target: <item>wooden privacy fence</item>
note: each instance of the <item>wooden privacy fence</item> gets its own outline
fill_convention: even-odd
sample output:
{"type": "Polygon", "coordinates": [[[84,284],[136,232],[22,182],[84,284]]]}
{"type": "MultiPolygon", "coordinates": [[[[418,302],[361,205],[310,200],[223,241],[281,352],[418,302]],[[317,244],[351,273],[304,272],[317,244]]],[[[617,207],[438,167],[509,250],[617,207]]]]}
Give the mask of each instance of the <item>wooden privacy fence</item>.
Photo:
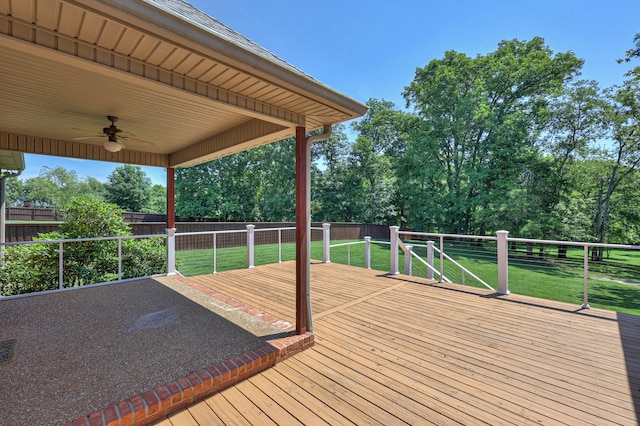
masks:
{"type": "MultiPolygon", "coordinates": [[[[6,210],[6,220],[25,221],[63,221],[64,219],[62,212],[56,209],[52,208],[24,207],[8,207],[6,210]]],[[[123,216],[126,222],[132,223],[145,222],[166,222],[166,215],[145,213],[129,212],[124,212],[123,216]]]]}
{"type": "MultiPolygon", "coordinates": [[[[246,230],[247,225],[254,224],[256,230],[268,228],[284,228],[295,227],[295,223],[291,222],[256,223],[250,222],[177,222],[176,227],[176,233],[192,233],[212,231],[246,230]]],[[[369,235],[374,239],[389,239],[389,227],[384,225],[378,225],[351,223],[331,223],[331,240],[360,240],[369,235]]],[[[59,229],[59,224],[55,223],[11,224],[6,224],[5,242],[13,242],[32,241],[38,234],[51,232],[59,229]]],[[[166,224],[161,222],[135,222],[130,224],[134,235],[166,234],[166,224]]],[[[194,238],[187,238],[183,237],[176,240],[177,250],[211,248],[213,243],[210,238],[194,238]]],[[[218,247],[230,247],[242,245],[246,245],[246,239],[235,234],[228,234],[228,236],[219,236],[218,247]]],[[[273,231],[259,233],[257,244],[273,244],[278,243],[278,233],[273,231]]],[[[282,231],[281,237],[283,242],[291,242],[295,240],[295,231],[282,231]]],[[[313,241],[322,239],[320,231],[312,231],[312,237],[313,241]]],[[[322,228],[322,223],[312,223],[313,228],[322,228]]]]}

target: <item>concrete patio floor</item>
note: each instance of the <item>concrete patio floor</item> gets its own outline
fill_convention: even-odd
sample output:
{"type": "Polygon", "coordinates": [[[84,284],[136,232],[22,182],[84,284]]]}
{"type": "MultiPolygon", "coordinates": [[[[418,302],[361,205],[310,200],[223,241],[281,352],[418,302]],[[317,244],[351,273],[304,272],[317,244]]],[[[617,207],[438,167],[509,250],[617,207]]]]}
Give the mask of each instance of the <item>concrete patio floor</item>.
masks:
{"type": "MultiPolygon", "coordinates": [[[[48,425],[60,424],[84,417],[95,411],[104,418],[106,414],[100,410],[159,387],[171,394],[171,387],[166,384],[192,373],[264,346],[287,335],[290,324],[279,321],[265,321],[261,317],[172,278],[165,277],[108,285],[92,286],[65,291],[0,300],[0,342],[15,341],[10,359],[0,363],[0,425],[48,425]]],[[[131,408],[133,419],[136,415],[135,400],[125,402],[125,410],[131,408]]],[[[139,402],[149,415],[151,405],[147,402],[139,402]]],[[[166,408],[159,395],[157,409],[166,408]]],[[[121,406],[116,415],[122,418],[124,414],[121,406]]]]}

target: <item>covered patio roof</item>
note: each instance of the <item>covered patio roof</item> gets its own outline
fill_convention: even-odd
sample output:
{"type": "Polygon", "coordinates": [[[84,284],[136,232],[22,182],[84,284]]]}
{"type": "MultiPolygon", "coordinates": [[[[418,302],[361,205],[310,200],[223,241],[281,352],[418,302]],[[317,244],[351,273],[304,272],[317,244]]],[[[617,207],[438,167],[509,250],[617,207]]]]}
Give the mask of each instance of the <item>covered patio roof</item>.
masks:
{"type": "MultiPolygon", "coordinates": [[[[363,116],[368,107],[335,91],[188,4],[180,0],[7,0],[0,2],[0,92],[4,100],[0,105],[0,150],[161,167],[167,168],[168,274],[175,273],[172,250],[175,229],[174,200],[174,168],[190,166],[290,137],[296,136],[296,186],[297,332],[302,335],[312,330],[309,302],[310,180],[310,144],[330,136],[330,125],[363,116]],[[307,131],[323,128],[323,134],[307,139],[307,131]]],[[[292,36],[300,30],[293,25],[292,36]]]]}
{"type": "Polygon", "coordinates": [[[0,3],[0,91],[4,100],[0,105],[0,149],[12,151],[170,168],[190,166],[243,150],[295,136],[296,127],[304,127],[307,131],[359,117],[367,111],[365,106],[335,91],[181,0],[8,0],[0,3]],[[102,129],[111,125],[106,116],[116,116],[127,146],[118,153],[105,150],[102,129]]]}

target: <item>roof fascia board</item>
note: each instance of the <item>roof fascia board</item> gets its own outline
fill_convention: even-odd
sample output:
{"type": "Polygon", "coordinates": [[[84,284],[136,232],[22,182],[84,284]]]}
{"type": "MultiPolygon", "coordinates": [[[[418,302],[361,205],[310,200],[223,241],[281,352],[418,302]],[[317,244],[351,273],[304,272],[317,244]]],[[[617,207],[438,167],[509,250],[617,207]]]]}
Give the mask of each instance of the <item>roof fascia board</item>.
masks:
{"type": "Polygon", "coordinates": [[[113,162],[127,164],[133,164],[145,166],[154,166],[167,168],[169,165],[169,156],[165,154],[158,154],[125,149],[115,153],[112,153],[104,149],[102,145],[97,145],[23,135],[0,132],[0,150],[13,151],[24,153],[37,154],[62,157],[113,162]]]}

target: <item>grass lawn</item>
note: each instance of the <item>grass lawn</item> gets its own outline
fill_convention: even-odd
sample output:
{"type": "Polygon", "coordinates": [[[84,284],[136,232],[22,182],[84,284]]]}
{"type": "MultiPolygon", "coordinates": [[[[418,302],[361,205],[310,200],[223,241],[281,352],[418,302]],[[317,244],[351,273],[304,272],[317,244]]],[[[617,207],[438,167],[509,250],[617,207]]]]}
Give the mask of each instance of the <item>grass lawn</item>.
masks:
{"type": "MultiPolygon", "coordinates": [[[[512,293],[571,303],[580,306],[583,300],[583,250],[579,248],[569,248],[566,260],[556,260],[556,251],[546,250],[542,259],[536,250],[535,256],[526,257],[526,251],[523,247],[521,252],[510,252],[509,267],[509,288],[512,293]]],[[[589,279],[589,305],[595,307],[640,315],[640,286],[632,283],[640,283],[640,251],[612,250],[603,264],[590,264],[589,279]]],[[[445,245],[445,252],[454,259],[494,288],[497,288],[497,272],[495,246],[478,247],[445,245]]],[[[188,276],[213,273],[213,249],[177,251],[177,267],[182,274],[188,276]]],[[[216,256],[216,272],[245,268],[247,264],[247,247],[217,249],[216,256]]],[[[331,247],[331,262],[364,267],[364,243],[350,246],[331,247]]],[[[390,267],[389,245],[371,243],[371,267],[376,270],[389,271],[390,267]]],[[[485,287],[449,261],[444,260],[444,275],[453,282],[480,287],[485,287]]],[[[278,262],[278,245],[269,245],[256,245],[255,250],[255,266],[278,262]]],[[[282,261],[295,260],[295,244],[282,244],[282,261]]],[[[414,258],[412,264],[412,275],[427,277],[427,268],[414,258]]],[[[311,259],[322,260],[322,242],[311,242],[311,259]]],[[[426,258],[426,248],[415,247],[414,252],[426,258]]],[[[399,254],[400,272],[404,274],[404,256],[399,254]]],[[[434,263],[436,271],[440,268],[439,256],[436,252],[434,263]]],[[[332,244],[352,242],[356,241],[339,241],[332,244]]]]}

